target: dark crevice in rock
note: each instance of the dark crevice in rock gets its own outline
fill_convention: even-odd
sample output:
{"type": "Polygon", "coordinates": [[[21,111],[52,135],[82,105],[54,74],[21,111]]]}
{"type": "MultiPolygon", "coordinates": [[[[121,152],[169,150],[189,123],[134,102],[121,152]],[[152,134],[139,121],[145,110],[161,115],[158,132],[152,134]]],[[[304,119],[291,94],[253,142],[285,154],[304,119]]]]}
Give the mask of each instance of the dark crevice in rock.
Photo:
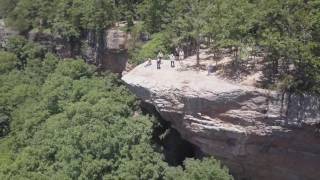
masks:
{"type": "MultiPolygon", "coordinates": [[[[276,180],[306,179],[315,180],[320,178],[319,164],[320,160],[320,127],[319,123],[320,117],[319,109],[320,101],[319,96],[307,95],[291,95],[290,106],[285,106],[289,100],[287,96],[281,101],[277,92],[244,86],[237,84],[233,85],[226,81],[214,77],[210,78],[191,71],[166,71],[166,76],[163,76],[163,71],[148,70],[142,65],[137,67],[131,72],[124,75],[122,79],[136,96],[151,104],[149,108],[154,106],[164,119],[171,122],[171,126],[177,129],[183,138],[198,147],[204,152],[220,161],[230,169],[230,173],[238,180],[267,180],[271,179],[276,180]],[[174,81],[171,77],[177,77],[174,81]],[[201,76],[201,83],[198,81],[201,76]]],[[[193,149],[193,156],[197,157],[197,151],[193,149]]],[[[158,135],[163,133],[168,134],[161,131],[158,135]]]]}
{"type": "Polygon", "coordinates": [[[176,166],[183,165],[183,161],[187,158],[199,158],[203,157],[203,153],[201,152],[199,148],[187,141],[182,138],[178,131],[171,127],[171,123],[162,118],[159,113],[152,104],[141,102],[141,108],[143,113],[155,117],[156,120],[156,124],[154,128],[153,136],[153,140],[156,146],[156,149],[164,154],[165,160],[168,164],[172,166],[176,166]]]}

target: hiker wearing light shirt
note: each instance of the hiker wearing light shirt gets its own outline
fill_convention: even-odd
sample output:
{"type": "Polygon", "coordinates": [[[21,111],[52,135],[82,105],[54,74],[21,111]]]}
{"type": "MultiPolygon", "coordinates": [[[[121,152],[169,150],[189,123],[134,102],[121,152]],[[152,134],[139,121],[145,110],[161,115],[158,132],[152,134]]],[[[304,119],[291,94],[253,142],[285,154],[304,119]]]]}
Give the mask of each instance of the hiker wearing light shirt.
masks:
{"type": "Polygon", "coordinates": [[[184,58],[184,51],[181,49],[180,48],[179,55],[179,60],[183,60],[184,58]]]}
{"type": "Polygon", "coordinates": [[[175,57],[172,53],[169,57],[170,57],[171,65],[172,68],[175,67],[175,57]]]}
{"type": "Polygon", "coordinates": [[[160,58],[160,62],[162,60],[163,56],[164,56],[162,52],[161,51],[159,52],[157,57],[158,57],[159,60],[160,58]]]}

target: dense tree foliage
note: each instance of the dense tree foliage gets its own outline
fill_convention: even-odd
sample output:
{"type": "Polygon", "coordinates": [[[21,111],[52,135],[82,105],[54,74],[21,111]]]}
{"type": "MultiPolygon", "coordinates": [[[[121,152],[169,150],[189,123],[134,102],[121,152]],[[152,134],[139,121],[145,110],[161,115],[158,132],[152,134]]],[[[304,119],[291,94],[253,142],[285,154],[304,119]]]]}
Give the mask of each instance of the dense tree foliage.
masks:
{"type": "Polygon", "coordinates": [[[169,168],[168,172],[166,175],[166,179],[171,180],[193,180],[197,179],[212,180],[221,180],[225,179],[226,176],[228,176],[225,171],[219,171],[213,170],[222,166],[221,165],[218,161],[208,158],[206,158],[202,163],[198,160],[187,159],[184,163],[185,169],[179,168],[169,168]]]}
{"type": "MultiPolygon", "coordinates": [[[[169,167],[152,141],[154,120],[147,116],[139,115],[136,100],[115,76],[111,74],[98,74],[95,67],[85,64],[83,60],[76,60],[70,59],[60,60],[52,54],[42,55],[39,45],[27,41],[21,37],[16,37],[8,43],[7,51],[0,51],[0,179],[134,179],[168,179],[172,177],[171,172],[177,170],[181,173],[189,173],[193,167],[188,167],[188,172],[184,172],[181,167],[169,167]],[[21,64],[23,59],[23,69],[21,64]]],[[[210,179],[217,177],[227,180],[232,178],[224,168],[215,160],[207,159],[201,161],[189,159],[187,163],[195,163],[191,166],[205,166],[211,163],[213,166],[204,171],[199,177],[210,179]]]]}
{"type": "MultiPolygon", "coordinates": [[[[23,32],[33,29],[44,30],[65,37],[74,46],[79,43],[81,36],[89,31],[97,35],[98,49],[103,47],[103,30],[111,26],[116,22],[124,20],[128,22],[129,30],[134,30],[133,21],[139,21],[140,31],[147,34],[162,33],[165,40],[156,40],[156,44],[161,41],[165,42],[169,41],[164,48],[168,51],[177,46],[186,48],[193,53],[198,53],[200,44],[206,42],[215,52],[219,52],[221,48],[233,48],[236,64],[242,64],[244,53],[251,49],[250,53],[254,55],[258,51],[262,51],[267,55],[266,70],[267,86],[278,83],[282,90],[301,93],[306,92],[319,93],[320,76],[319,67],[319,53],[320,45],[319,32],[320,2],[316,0],[287,0],[283,1],[275,0],[264,0],[260,1],[250,0],[231,0],[227,1],[219,0],[167,0],[163,1],[151,0],[90,0],[86,1],[76,0],[13,0],[0,0],[0,16],[5,17],[7,23],[23,32]]],[[[131,54],[132,58],[136,60],[149,56],[155,53],[145,53],[159,50],[156,46],[152,51],[149,45],[142,47],[140,43],[135,43],[136,47],[131,54]]]]}
{"type": "Polygon", "coordinates": [[[154,13],[161,9],[161,13],[157,14],[157,22],[149,19],[142,19],[147,31],[152,32],[160,32],[165,33],[171,38],[171,44],[167,46],[169,50],[174,46],[180,46],[191,47],[190,51],[198,54],[200,43],[208,44],[214,51],[218,52],[222,48],[231,48],[234,52],[235,58],[235,63],[239,64],[243,62],[243,55],[248,49],[252,49],[249,53],[254,55],[258,49],[266,54],[266,61],[264,65],[266,70],[267,86],[271,86],[278,83],[282,90],[290,92],[305,93],[305,92],[320,93],[319,80],[320,77],[319,68],[320,61],[319,52],[320,43],[319,38],[319,22],[320,2],[317,0],[288,0],[284,1],[272,0],[253,1],[251,0],[231,0],[227,1],[219,0],[199,0],[195,1],[187,0],[172,0],[165,3],[166,9],[157,8],[153,11],[148,10],[154,6],[154,1],[145,0],[143,4],[143,14],[149,14],[148,18],[152,18],[154,13]]]}
{"type": "Polygon", "coordinates": [[[314,0],[182,0],[22,0],[0,0],[0,16],[11,27],[19,31],[21,35],[9,39],[4,50],[0,52],[0,138],[0,179],[49,179],[53,177],[60,179],[177,179],[232,179],[216,160],[211,159],[199,160],[187,160],[183,167],[169,167],[162,159],[161,155],[155,151],[150,139],[152,131],[152,119],[140,115],[134,116],[136,109],[135,100],[113,75],[97,75],[94,67],[87,65],[81,60],[60,60],[53,54],[49,54],[41,45],[27,40],[23,37],[30,31],[44,32],[63,39],[74,49],[79,48],[82,41],[89,33],[94,36],[97,51],[103,50],[105,43],[105,31],[119,21],[126,21],[134,41],[130,50],[130,56],[137,64],[146,58],[155,57],[158,51],[169,52],[178,46],[187,50],[187,54],[197,54],[200,65],[199,53],[200,45],[204,44],[217,54],[223,49],[230,49],[234,55],[234,64],[238,65],[247,60],[242,56],[246,52],[254,56],[259,50],[265,57],[263,64],[267,81],[266,87],[277,86],[284,92],[294,93],[320,93],[320,0],[314,0]],[[141,35],[148,35],[152,39],[147,42],[137,42],[141,35]]]}
{"type": "Polygon", "coordinates": [[[166,54],[169,54],[170,52],[168,49],[170,48],[170,44],[171,42],[169,38],[171,38],[165,33],[156,33],[152,35],[151,40],[144,44],[135,45],[135,46],[130,54],[131,55],[130,59],[132,64],[138,64],[142,63],[147,59],[156,57],[160,50],[166,54]]]}

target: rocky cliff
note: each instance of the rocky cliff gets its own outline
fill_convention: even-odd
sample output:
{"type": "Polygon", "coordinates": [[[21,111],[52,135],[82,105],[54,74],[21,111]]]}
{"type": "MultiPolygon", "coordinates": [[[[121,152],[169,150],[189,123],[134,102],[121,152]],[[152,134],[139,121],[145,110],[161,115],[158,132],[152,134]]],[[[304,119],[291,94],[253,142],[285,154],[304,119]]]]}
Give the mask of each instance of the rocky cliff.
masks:
{"type": "Polygon", "coordinates": [[[29,36],[29,40],[34,41],[39,43],[55,54],[62,58],[66,58],[81,57],[87,62],[94,65],[98,66],[100,70],[109,71],[121,74],[125,70],[128,59],[128,44],[129,34],[123,31],[121,31],[119,27],[115,27],[105,31],[100,35],[94,32],[87,32],[79,41],[73,44],[69,42],[58,36],[55,36],[41,32],[30,32],[28,36],[29,36]]]}
{"type": "Polygon", "coordinates": [[[171,123],[173,127],[180,133],[183,138],[200,148],[203,153],[214,156],[228,166],[237,179],[270,180],[315,180],[320,178],[320,139],[317,128],[320,118],[320,109],[319,98],[311,97],[290,97],[290,106],[282,106],[277,93],[251,87],[234,84],[213,76],[207,76],[205,72],[199,72],[188,70],[171,69],[168,62],[164,62],[161,70],[156,70],[154,61],[152,66],[142,64],[123,77],[130,90],[145,102],[155,107],[162,117],[171,123]]]}
{"type": "MultiPolygon", "coordinates": [[[[117,26],[99,33],[92,31],[84,32],[79,39],[77,39],[72,42],[65,39],[60,36],[52,34],[53,33],[33,30],[26,34],[26,38],[31,41],[41,44],[44,48],[62,58],[82,58],[90,64],[93,64],[99,67],[99,69],[105,71],[109,71],[120,74],[125,70],[128,59],[128,42],[130,38],[129,34],[121,30],[124,25],[120,26],[117,26]]],[[[0,48],[4,47],[9,37],[20,34],[20,33],[9,28],[5,25],[4,21],[0,19],[0,48]]]]}
{"type": "Polygon", "coordinates": [[[0,19],[0,48],[5,46],[6,43],[8,38],[11,36],[17,35],[18,33],[18,32],[11,29],[7,27],[6,27],[5,23],[3,19],[0,19]]]}
{"type": "Polygon", "coordinates": [[[105,46],[106,48],[104,52],[102,67],[104,69],[110,69],[115,73],[121,73],[126,69],[126,65],[128,61],[128,39],[131,37],[126,32],[122,31],[118,28],[112,28],[106,32],[107,36],[106,37],[105,46]]]}

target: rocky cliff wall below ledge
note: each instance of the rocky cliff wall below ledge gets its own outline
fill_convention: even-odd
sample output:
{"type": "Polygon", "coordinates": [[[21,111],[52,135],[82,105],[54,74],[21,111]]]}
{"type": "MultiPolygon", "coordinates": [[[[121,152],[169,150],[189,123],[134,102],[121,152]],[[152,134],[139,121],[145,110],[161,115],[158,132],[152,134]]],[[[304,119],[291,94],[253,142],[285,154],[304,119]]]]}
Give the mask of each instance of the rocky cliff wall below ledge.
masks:
{"type": "Polygon", "coordinates": [[[182,70],[178,65],[175,69],[169,67],[169,62],[163,62],[161,71],[156,69],[154,60],[151,66],[144,64],[137,67],[122,78],[132,92],[142,100],[153,105],[165,120],[170,121],[172,125],[181,135],[185,139],[201,149],[205,154],[214,156],[228,166],[237,179],[270,180],[317,180],[320,176],[320,137],[316,132],[320,117],[320,111],[319,98],[307,96],[303,98],[292,96],[290,106],[282,108],[278,93],[252,87],[238,85],[218,78],[214,76],[207,76],[205,72],[200,72],[188,70],[182,70]]]}

